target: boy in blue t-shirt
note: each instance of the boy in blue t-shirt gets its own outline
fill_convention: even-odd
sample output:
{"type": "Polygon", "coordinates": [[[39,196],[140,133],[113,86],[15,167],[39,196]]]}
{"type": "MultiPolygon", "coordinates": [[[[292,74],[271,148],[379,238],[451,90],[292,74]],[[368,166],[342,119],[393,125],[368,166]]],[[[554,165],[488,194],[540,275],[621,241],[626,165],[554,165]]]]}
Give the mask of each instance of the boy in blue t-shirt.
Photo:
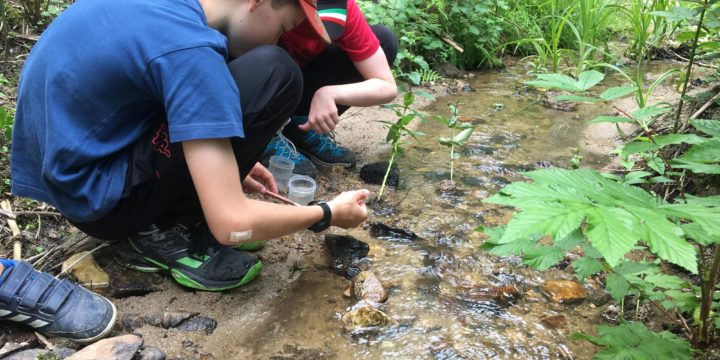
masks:
{"type": "MultiPolygon", "coordinates": [[[[118,251],[125,265],[147,271],[167,270],[182,285],[204,290],[222,290],[241,286],[257,276],[263,266],[254,256],[235,248],[255,241],[275,238],[306,228],[319,231],[331,225],[354,228],[367,218],[366,190],[344,193],[329,202],[299,208],[249,199],[244,193],[278,192],[272,175],[257,161],[268,142],[289,117],[300,99],[302,77],[298,67],[285,51],[274,45],[282,34],[307,19],[322,38],[330,41],[317,15],[316,0],[78,0],[48,27],[30,54],[21,74],[11,159],[14,194],[51,203],[82,231],[102,239],[127,239],[126,249],[118,251]]],[[[111,329],[117,313],[111,302],[72,283],[35,270],[27,263],[0,259],[0,317],[32,326],[38,331],[86,342],[104,337],[111,329]]]]}

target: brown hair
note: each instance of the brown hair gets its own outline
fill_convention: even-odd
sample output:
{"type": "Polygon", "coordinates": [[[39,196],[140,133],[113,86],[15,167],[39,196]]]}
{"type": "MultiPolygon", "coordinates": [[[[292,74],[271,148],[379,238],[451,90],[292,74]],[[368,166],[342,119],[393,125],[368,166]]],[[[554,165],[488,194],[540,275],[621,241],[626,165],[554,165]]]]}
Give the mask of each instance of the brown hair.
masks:
{"type": "Polygon", "coordinates": [[[304,1],[302,0],[271,0],[271,4],[273,8],[279,8],[286,5],[293,5],[300,6],[299,1],[304,1]]]}

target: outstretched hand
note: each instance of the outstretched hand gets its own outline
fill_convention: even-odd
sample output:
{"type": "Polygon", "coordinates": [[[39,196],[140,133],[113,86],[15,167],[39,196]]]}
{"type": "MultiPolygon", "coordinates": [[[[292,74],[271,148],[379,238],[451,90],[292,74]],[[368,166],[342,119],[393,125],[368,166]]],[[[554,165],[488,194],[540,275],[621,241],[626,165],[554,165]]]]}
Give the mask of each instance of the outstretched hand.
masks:
{"type": "Polygon", "coordinates": [[[254,166],[249,173],[247,177],[243,180],[242,184],[244,192],[249,193],[263,194],[267,191],[278,194],[277,186],[274,177],[270,171],[258,162],[254,166]]]}
{"type": "Polygon", "coordinates": [[[357,190],[359,191],[344,192],[332,200],[327,203],[331,210],[332,215],[331,220],[331,225],[346,228],[353,228],[358,226],[368,218],[368,211],[365,203],[370,193],[367,189],[357,190]]]}

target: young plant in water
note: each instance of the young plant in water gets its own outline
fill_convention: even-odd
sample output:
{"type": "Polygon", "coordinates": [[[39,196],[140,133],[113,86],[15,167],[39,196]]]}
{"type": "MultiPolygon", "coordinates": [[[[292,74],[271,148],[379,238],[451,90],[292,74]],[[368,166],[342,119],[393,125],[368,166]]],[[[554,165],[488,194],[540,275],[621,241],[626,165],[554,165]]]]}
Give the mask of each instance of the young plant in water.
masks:
{"type": "Polygon", "coordinates": [[[438,139],[439,143],[450,148],[450,180],[452,181],[454,177],[454,161],[459,158],[459,154],[455,152],[455,146],[462,146],[466,144],[474,130],[474,126],[471,124],[459,121],[458,116],[459,111],[457,104],[449,104],[450,112],[451,113],[450,117],[436,116],[434,118],[445,125],[452,130],[452,137],[442,137],[438,139]]]}
{"type": "Polygon", "coordinates": [[[432,96],[423,92],[405,92],[402,104],[397,104],[384,105],[383,107],[394,111],[397,117],[396,122],[380,121],[385,124],[388,129],[388,133],[386,137],[386,143],[390,144],[392,149],[391,156],[382,183],[378,196],[378,201],[382,198],[388,177],[398,154],[402,154],[403,150],[400,143],[404,136],[409,135],[416,139],[419,136],[424,134],[420,132],[411,130],[408,127],[411,122],[417,118],[423,119],[423,113],[411,108],[415,100],[415,94],[423,96],[432,96]]]}

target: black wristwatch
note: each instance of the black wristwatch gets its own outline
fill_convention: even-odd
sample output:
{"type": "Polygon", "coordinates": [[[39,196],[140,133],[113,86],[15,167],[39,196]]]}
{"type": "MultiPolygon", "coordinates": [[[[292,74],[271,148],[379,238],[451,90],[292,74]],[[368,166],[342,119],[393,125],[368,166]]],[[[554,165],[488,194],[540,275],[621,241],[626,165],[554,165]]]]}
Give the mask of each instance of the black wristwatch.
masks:
{"type": "Polygon", "coordinates": [[[323,218],[319,221],[307,229],[317,233],[321,232],[329,228],[331,220],[331,216],[332,216],[330,208],[325,202],[316,202],[314,201],[308,204],[311,205],[317,205],[321,207],[323,211],[323,218]]]}

